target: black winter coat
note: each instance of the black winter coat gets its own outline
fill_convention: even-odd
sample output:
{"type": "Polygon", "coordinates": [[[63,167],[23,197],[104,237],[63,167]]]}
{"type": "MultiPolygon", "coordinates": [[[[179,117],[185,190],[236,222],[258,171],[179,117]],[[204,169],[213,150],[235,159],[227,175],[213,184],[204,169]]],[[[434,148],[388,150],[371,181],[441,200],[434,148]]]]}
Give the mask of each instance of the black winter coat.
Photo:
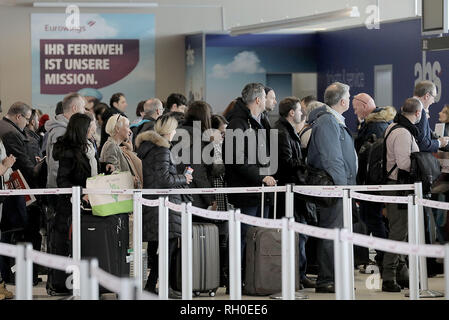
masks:
{"type": "MultiPolygon", "coordinates": [[[[200,156],[200,163],[194,164],[194,155],[195,151],[193,147],[193,143],[194,139],[193,134],[193,122],[185,123],[185,124],[179,129],[186,130],[189,134],[190,138],[189,145],[184,145],[186,142],[181,139],[174,145],[181,147],[178,143],[182,143],[185,149],[190,151],[190,158],[188,162],[182,162],[177,165],[178,172],[184,172],[186,166],[190,166],[194,170],[192,175],[194,180],[189,184],[189,188],[213,188],[211,173],[213,164],[207,165],[202,161],[201,155],[200,156]]],[[[215,199],[214,195],[208,194],[192,194],[193,200],[192,206],[207,209],[215,199]]],[[[208,144],[208,142],[201,141],[201,154],[203,150],[208,144]]],[[[174,154],[175,157],[182,157],[182,148],[178,154],[174,154]]],[[[201,128],[198,129],[200,133],[201,128]]]]}
{"type": "Polygon", "coordinates": [[[279,185],[284,185],[290,183],[299,184],[295,174],[298,169],[304,168],[304,162],[302,161],[301,146],[301,142],[299,137],[292,125],[284,118],[281,117],[275,124],[275,129],[278,129],[278,154],[279,158],[278,165],[278,171],[276,175],[279,185]]]}
{"type": "MultiPolygon", "coordinates": [[[[260,169],[269,166],[269,163],[263,165],[260,161],[259,150],[265,150],[265,157],[269,157],[269,142],[270,126],[266,118],[262,115],[261,120],[262,125],[257,122],[252,116],[250,111],[241,98],[238,98],[235,106],[227,116],[229,123],[227,129],[233,130],[240,129],[244,132],[250,129],[255,133],[256,141],[256,145],[249,146],[248,139],[244,139],[243,153],[237,154],[237,150],[242,148],[242,146],[237,146],[238,140],[234,138],[232,144],[233,154],[231,163],[225,163],[225,177],[228,187],[258,187],[262,185],[262,182],[266,175],[260,175],[260,169]],[[266,129],[266,133],[265,138],[259,139],[258,131],[262,129],[266,129]],[[256,160],[250,163],[250,154],[256,160]]],[[[238,208],[245,206],[260,206],[261,202],[261,194],[246,193],[244,194],[229,194],[229,202],[238,208]]],[[[226,146],[227,142],[225,137],[223,144],[223,159],[227,162],[226,155],[226,146]]],[[[267,202],[271,201],[271,196],[265,196],[267,202]]]]}
{"type": "MultiPolygon", "coordinates": [[[[58,188],[71,188],[74,186],[86,187],[86,182],[87,178],[91,177],[91,169],[89,161],[86,155],[79,149],[67,148],[59,141],[54,145],[53,156],[55,160],[59,161],[58,171],[56,180],[58,188]]],[[[67,216],[71,216],[71,210],[72,206],[70,200],[71,195],[63,195],[58,196],[57,207],[56,211],[58,215],[67,216]]]]}
{"type": "Polygon", "coordinates": [[[10,153],[16,157],[16,161],[12,167],[13,170],[20,170],[26,180],[31,188],[35,187],[35,175],[33,171],[34,167],[34,163],[30,159],[28,152],[28,145],[29,141],[24,131],[20,130],[14,123],[5,117],[0,121],[0,138],[4,145],[6,152],[9,157],[10,153]]]}
{"type": "Polygon", "coordinates": [[[139,134],[149,130],[153,130],[156,120],[150,116],[146,116],[146,114],[143,119],[143,120],[147,120],[146,122],[142,123],[138,126],[135,126],[131,128],[132,134],[133,132],[133,137],[132,142],[135,149],[135,143],[136,139],[139,134]]]}
{"type": "MultiPolygon", "coordinates": [[[[178,174],[171,157],[170,144],[167,140],[154,131],[146,131],[138,136],[136,140],[137,152],[138,157],[142,160],[143,174],[143,187],[147,189],[162,189],[181,188],[187,185],[186,179],[184,175],[178,174]]],[[[144,206],[143,211],[143,241],[158,241],[158,208],[144,206]]],[[[169,215],[169,238],[181,237],[181,214],[170,210],[169,215]]],[[[169,195],[169,201],[173,203],[180,204],[184,199],[179,195],[169,195]]],[[[148,199],[158,199],[156,195],[144,196],[148,199]]]]}

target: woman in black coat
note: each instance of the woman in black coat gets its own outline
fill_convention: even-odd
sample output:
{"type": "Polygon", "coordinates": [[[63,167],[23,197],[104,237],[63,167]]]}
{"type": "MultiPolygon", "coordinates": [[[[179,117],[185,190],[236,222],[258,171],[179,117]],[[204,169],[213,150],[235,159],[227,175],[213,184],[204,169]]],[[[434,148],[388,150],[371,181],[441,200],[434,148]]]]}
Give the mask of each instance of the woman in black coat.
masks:
{"type": "MultiPolygon", "coordinates": [[[[62,137],[59,137],[53,148],[53,156],[55,160],[59,161],[59,165],[57,177],[57,186],[60,188],[70,188],[75,186],[85,187],[87,178],[94,176],[98,173],[98,164],[95,151],[89,139],[95,131],[95,123],[92,118],[85,114],[76,113],[72,115],[69,121],[66,132],[62,137]]],[[[57,201],[55,217],[49,232],[51,246],[50,253],[58,255],[67,256],[70,252],[70,242],[69,237],[72,213],[71,195],[59,195],[57,201]]],[[[64,282],[68,275],[61,271],[50,270],[47,283],[47,291],[55,293],[69,293],[64,282]]],[[[82,199],[88,201],[87,194],[82,199]]]]}
{"type": "MultiPolygon", "coordinates": [[[[181,188],[187,186],[192,180],[191,174],[178,174],[175,166],[173,163],[170,149],[172,140],[178,124],[175,118],[168,114],[159,118],[156,123],[153,130],[147,131],[138,135],[136,139],[137,155],[142,160],[143,174],[143,187],[146,189],[160,189],[181,188]]],[[[158,257],[156,253],[158,245],[158,208],[154,207],[143,207],[143,241],[148,241],[148,248],[149,266],[151,270],[145,289],[154,293],[158,275],[158,257]]],[[[181,214],[170,210],[169,217],[169,271],[173,255],[176,250],[178,240],[181,236],[181,214]]],[[[173,203],[179,204],[188,199],[183,199],[181,195],[169,195],[169,201],[173,203]]],[[[180,298],[180,294],[177,294],[174,290],[170,290],[169,296],[172,298],[180,298]]],[[[157,199],[157,196],[145,196],[149,199],[157,199]]]]}

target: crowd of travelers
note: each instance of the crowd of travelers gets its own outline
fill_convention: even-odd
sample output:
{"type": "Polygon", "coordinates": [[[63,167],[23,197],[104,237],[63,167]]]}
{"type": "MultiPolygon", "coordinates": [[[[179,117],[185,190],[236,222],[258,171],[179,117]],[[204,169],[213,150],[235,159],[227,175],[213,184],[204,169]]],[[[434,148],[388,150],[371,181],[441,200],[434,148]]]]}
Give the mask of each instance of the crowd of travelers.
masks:
{"type": "MultiPolygon", "coordinates": [[[[447,151],[449,126],[445,127],[444,136],[440,137],[429,128],[429,107],[435,102],[436,86],[428,80],[416,84],[412,96],[397,108],[390,106],[377,106],[373,98],[365,92],[351,97],[349,85],[337,82],[330,84],[324,92],[323,102],[312,96],[300,98],[288,96],[277,103],[275,90],[258,83],[246,84],[239,97],[231,101],[222,114],[214,113],[214,107],[203,101],[188,101],[182,94],[173,93],[164,101],[154,97],[140,101],[136,109],[136,120],[130,122],[126,113],[128,106],[125,93],[114,93],[106,105],[100,92],[92,89],[67,94],[56,106],[55,115],[45,114],[23,102],[14,102],[0,121],[0,173],[4,188],[13,171],[20,170],[30,188],[69,188],[73,186],[86,187],[86,180],[101,173],[130,171],[134,177],[135,188],[155,189],[184,188],[254,187],[292,184],[303,185],[306,170],[322,170],[334,185],[367,184],[365,148],[377,139],[385,139],[385,184],[401,184],[408,181],[412,153],[447,151]],[[353,111],[357,119],[357,132],[350,132],[344,113],[353,111]],[[255,140],[243,139],[240,144],[237,137],[227,133],[240,131],[254,133],[255,140]],[[182,132],[191,139],[178,139],[182,132]],[[279,116],[276,122],[270,120],[275,114],[279,116]],[[205,152],[213,161],[205,161],[205,152]],[[225,147],[229,142],[232,148],[225,147]]],[[[71,195],[36,196],[36,201],[28,205],[24,196],[1,197],[1,243],[31,242],[34,249],[67,256],[70,252],[71,208],[71,195]]],[[[223,211],[238,207],[243,214],[271,219],[276,210],[278,219],[285,215],[285,196],[280,192],[274,209],[273,194],[266,193],[262,204],[260,193],[170,195],[169,200],[174,203],[190,202],[198,208],[223,211]]],[[[317,293],[335,293],[333,244],[330,240],[312,239],[299,235],[299,271],[301,288],[314,288],[317,293]],[[311,264],[317,265],[316,280],[310,277],[311,264]]],[[[407,241],[407,209],[400,205],[354,201],[355,219],[366,226],[366,233],[377,237],[402,241],[407,241]]],[[[341,198],[326,206],[295,194],[293,215],[297,222],[328,228],[343,228],[343,206],[341,198]]],[[[406,256],[376,251],[375,261],[365,261],[363,265],[376,264],[381,271],[383,292],[399,292],[409,284],[406,256]]],[[[143,241],[147,243],[149,277],[144,289],[157,293],[158,269],[158,208],[143,207],[143,241]]],[[[169,265],[172,264],[181,236],[181,213],[169,210],[169,265]]],[[[0,300],[14,298],[6,286],[15,282],[11,259],[0,255],[0,300]]],[[[228,232],[226,223],[218,223],[220,236],[221,284],[228,287],[227,243],[228,232]]],[[[447,215],[428,209],[425,214],[435,216],[438,239],[442,244],[447,240],[444,230],[447,215]]],[[[33,269],[33,285],[42,281],[40,275],[52,276],[52,272],[36,265],[33,269]]],[[[241,224],[242,271],[245,267],[246,235],[249,225],[241,224]]],[[[440,111],[440,122],[449,124],[449,105],[440,111]]],[[[170,287],[170,298],[180,298],[180,293],[170,287]]],[[[88,207],[89,195],[82,195],[82,203],[88,207]]],[[[438,271],[429,268],[430,276],[438,271]]],[[[152,200],[157,196],[144,196],[152,200]]]]}

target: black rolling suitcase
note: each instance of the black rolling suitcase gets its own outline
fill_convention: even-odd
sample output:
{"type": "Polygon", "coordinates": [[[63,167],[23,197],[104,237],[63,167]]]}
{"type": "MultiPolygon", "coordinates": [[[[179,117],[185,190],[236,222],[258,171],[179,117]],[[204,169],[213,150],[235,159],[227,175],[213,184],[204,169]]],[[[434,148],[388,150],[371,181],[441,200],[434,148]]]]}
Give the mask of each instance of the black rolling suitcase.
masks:
{"type": "MultiPolygon", "coordinates": [[[[118,214],[105,217],[96,216],[85,214],[81,215],[81,254],[82,258],[94,257],[98,259],[100,268],[109,273],[119,277],[129,277],[129,265],[126,260],[129,242],[129,218],[127,213],[123,214],[118,214]]],[[[106,292],[102,288],[99,292],[106,292]]]]}
{"type": "MultiPolygon", "coordinates": [[[[220,268],[219,231],[217,225],[210,223],[193,223],[192,238],[192,247],[193,255],[192,260],[193,276],[192,283],[194,295],[199,297],[200,293],[207,292],[211,296],[215,296],[217,290],[220,284],[220,268]]],[[[175,290],[181,291],[182,287],[182,270],[181,250],[179,247],[175,256],[174,269],[174,277],[171,277],[172,281],[172,285],[175,290]]]]}

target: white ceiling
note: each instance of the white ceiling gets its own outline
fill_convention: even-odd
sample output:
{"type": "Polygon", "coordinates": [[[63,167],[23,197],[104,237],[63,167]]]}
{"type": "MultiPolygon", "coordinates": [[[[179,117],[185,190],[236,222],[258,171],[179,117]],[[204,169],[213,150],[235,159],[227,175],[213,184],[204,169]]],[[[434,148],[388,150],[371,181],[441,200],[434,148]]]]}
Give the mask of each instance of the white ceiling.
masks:
{"type": "MultiPolygon", "coordinates": [[[[410,18],[421,14],[421,0],[312,0],[261,0],[157,0],[143,1],[110,0],[106,2],[155,2],[159,4],[158,8],[138,9],[133,10],[157,13],[158,10],[171,10],[176,17],[182,16],[188,19],[190,10],[203,11],[205,15],[215,16],[214,23],[210,23],[210,16],[207,23],[206,32],[223,32],[223,24],[226,29],[237,26],[241,26],[276,20],[305,16],[342,9],[346,7],[357,6],[361,14],[360,18],[353,18],[336,22],[322,23],[300,29],[285,29],[277,32],[305,32],[327,30],[363,25],[370,15],[366,11],[370,6],[379,5],[380,22],[410,18]]],[[[58,2],[58,0],[0,0],[0,6],[5,6],[30,9],[34,2],[58,2]]],[[[34,8],[32,12],[45,12],[46,8],[34,8]]],[[[84,0],[74,0],[74,2],[92,2],[84,0]]],[[[126,11],[122,9],[107,9],[114,11],[126,11]]],[[[86,9],[91,12],[99,9],[86,9]]],[[[184,30],[188,32],[199,30],[184,30]]],[[[96,3],[102,0],[95,0],[96,3]]]]}

